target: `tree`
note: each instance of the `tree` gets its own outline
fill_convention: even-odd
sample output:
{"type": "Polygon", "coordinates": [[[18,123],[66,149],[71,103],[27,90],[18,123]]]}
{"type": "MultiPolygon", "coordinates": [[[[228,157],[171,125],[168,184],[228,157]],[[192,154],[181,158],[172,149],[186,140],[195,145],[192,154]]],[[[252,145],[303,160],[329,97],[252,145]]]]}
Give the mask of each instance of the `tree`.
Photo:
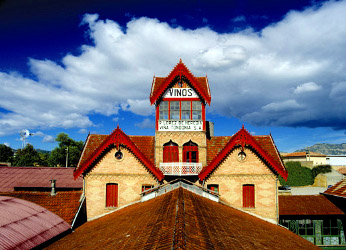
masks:
{"type": "Polygon", "coordinates": [[[12,148],[7,146],[4,144],[0,144],[0,162],[13,162],[13,158],[14,152],[12,148]]]}
{"type": "Polygon", "coordinates": [[[68,166],[71,167],[76,167],[78,163],[83,147],[84,142],[80,141],[76,141],[72,139],[65,133],[61,133],[57,135],[56,140],[57,141],[59,142],[59,146],[55,148],[55,149],[51,151],[48,161],[49,162],[49,166],[53,167],[60,166],[66,166],[66,162],[67,150],[68,147],[68,166]]]}
{"type": "Polygon", "coordinates": [[[34,148],[31,144],[27,144],[25,148],[23,149],[18,149],[14,158],[14,162],[13,165],[16,166],[33,166],[40,165],[42,162],[39,154],[34,148]]]}
{"type": "Polygon", "coordinates": [[[314,177],[312,173],[312,170],[306,167],[302,167],[300,162],[286,162],[285,165],[288,172],[288,176],[287,181],[284,181],[282,177],[280,176],[279,175],[280,184],[282,185],[297,186],[301,186],[312,185],[314,182],[314,177]]]}

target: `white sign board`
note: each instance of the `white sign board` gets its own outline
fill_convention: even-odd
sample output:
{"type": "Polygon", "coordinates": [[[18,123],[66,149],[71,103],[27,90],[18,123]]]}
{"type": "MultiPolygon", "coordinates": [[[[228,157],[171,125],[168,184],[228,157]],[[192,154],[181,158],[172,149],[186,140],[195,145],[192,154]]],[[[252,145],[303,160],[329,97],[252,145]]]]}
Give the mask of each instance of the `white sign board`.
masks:
{"type": "Polygon", "coordinates": [[[203,129],[203,121],[199,120],[159,120],[158,123],[158,130],[161,131],[202,131],[203,129]]]}
{"type": "Polygon", "coordinates": [[[195,91],[191,88],[171,88],[167,90],[163,96],[163,98],[198,98],[198,96],[195,91]]]}

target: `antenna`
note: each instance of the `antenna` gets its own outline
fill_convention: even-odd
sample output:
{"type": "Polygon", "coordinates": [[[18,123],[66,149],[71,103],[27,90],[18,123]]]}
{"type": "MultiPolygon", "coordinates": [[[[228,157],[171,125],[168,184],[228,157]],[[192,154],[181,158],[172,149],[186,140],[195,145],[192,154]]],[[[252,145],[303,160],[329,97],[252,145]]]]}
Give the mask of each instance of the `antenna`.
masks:
{"type": "Polygon", "coordinates": [[[26,139],[31,135],[33,135],[33,133],[30,133],[29,130],[25,129],[24,129],[22,130],[21,130],[20,134],[22,142],[22,150],[26,145],[26,139]]]}

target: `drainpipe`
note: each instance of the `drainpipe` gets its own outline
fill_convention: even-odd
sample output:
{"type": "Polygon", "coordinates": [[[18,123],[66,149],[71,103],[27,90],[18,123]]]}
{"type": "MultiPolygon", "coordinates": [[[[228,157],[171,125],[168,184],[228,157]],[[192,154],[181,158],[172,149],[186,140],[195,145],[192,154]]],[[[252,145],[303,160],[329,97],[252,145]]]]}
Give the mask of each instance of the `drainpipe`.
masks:
{"type": "Polygon", "coordinates": [[[57,180],[53,179],[49,181],[51,181],[51,194],[49,195],[54,196],[56,195],[55,186],[56,188],[56,181],[57,180]]]}
{"type": "Polygon", "coordinates": [[[276,212],[277,224],[279,224],[279,211],[278,196],[278,178],[276,178],[276,212]]]}

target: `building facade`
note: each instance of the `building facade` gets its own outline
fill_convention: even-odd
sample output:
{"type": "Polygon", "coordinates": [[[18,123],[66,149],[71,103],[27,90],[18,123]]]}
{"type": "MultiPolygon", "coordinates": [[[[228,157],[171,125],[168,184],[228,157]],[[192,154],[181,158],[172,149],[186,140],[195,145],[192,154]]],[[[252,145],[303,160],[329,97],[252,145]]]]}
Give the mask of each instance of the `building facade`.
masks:
{"type": "Polygon", "coordinates": [[[155,187],[155,190],[162,185],[178,178],[183,178],[196,185],[218,195],[221,201],[239,209],[247,211],[278,222],[278,175],[287,180],[287,173],[271,135],[253,136],[243,127],[238,131],[230,131],[231,136],[214,136],[212,123],[206,120],[206,106],[211,104],[211,94],[207,77],[195,77],[181,60],[166,77],[154,77],[150,95],[150,102],[156,108],[155,136],[127,136],[118,126],[110,135],[100,135],[92,134],[88,136],[79,163],[74,173],[75,179],[82,174],[84,181],[84,190],[87,206],[87,214],[89,219],[140,200],[140,194],[155,187]]]}

